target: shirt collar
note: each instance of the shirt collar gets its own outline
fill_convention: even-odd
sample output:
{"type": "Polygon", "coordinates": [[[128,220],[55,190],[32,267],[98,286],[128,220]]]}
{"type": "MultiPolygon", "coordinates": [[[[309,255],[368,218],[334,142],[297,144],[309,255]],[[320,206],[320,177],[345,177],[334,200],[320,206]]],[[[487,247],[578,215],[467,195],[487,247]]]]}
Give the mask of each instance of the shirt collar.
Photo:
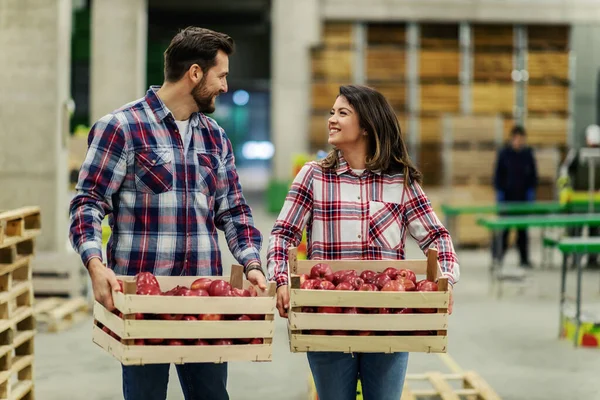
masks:
{"type": "MultiPolygon", "coordinates": [[[[338,151],[338,166],[336,170],[336,175],[340,175],[346,172],[351,172],[352,170],[350,166],[343,156],[342,155],[340,151],[338,151]]],[[[371,171],[367,169],[366,171],[379,175],[381,175],[381,171],[379,170],[375,171],[371,171]]]]}
{"type": "MultiPolygon", "coordinates": [[[[145,97],[148,104],[155,115],[158,121],[162,122],[164,120],[170,117],[174,121],[174,117],[172,113],[169,109],[163,102],[157,94],[157,90],[161,87],[156,85],[152,85],[148,90],[145,97]]],[[[200,112],[193,112],[190,117],[190,127],[196,127],[201,124],[200,119],[200,112]]]]}

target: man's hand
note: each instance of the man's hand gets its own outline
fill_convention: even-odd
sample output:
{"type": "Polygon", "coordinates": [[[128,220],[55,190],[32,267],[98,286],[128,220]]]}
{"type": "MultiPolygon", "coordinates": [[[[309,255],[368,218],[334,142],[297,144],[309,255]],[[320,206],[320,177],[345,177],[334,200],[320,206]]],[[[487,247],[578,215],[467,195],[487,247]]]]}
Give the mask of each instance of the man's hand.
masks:
{"type": "Polygon", "coordinates": [[[248,281],[255,285],[256,285],[262,290],[266,290],[267,288],[267,283],[265,275],[259,270],[255,269],[248,271],[247,277],[248,281]]]}
{"type": "Polygon", "coordinates": [[[276,306],[279,311],[279,313],[282,318],[288,318],[289,302],[289,289],[288,285],[283,285],[277,288],[277,304],[276,306]]]}
{"type": "Polygon", "coordinates": [[[92,284],[95,300],[97,301],[110,311],[115,309],[112,295],[112,291],[120,291],[120,286],[113,271],[102,264],[101,260],[94,258],[88,263],[88,269],[92,284]]]}

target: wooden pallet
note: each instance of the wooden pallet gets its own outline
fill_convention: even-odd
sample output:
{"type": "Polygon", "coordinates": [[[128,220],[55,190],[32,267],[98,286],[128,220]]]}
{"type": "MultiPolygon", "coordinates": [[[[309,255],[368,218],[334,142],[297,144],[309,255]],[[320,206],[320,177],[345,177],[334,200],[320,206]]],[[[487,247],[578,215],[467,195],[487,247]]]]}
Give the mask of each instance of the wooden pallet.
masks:
{"type": "Polygon", "coordinates": [[[423,84],[420,88],[420,108],[423,113],[460,112],[460,88],[458,84],[437,84],[423,84]]]}
{"type": "Polygon", "coordinates": [[[66,330],[70,328],[82,320],[87,318],[90,314],[90,308],[88,303],[84,297],[77,297],[72,299],[54,298],[48,298],[36,300],[33,310],[36,320],[40,324],[45,325],[48,332],[58,332],[66,330]]]}
{"type": "Polygon", "coordinates": [[[398,46],[405,46],[406,42],[406,23],[370,23],[367,28],[367,37],[368,45],[387,45],[392,44],[398,46]]]}
{"type": "Polygon", "coordinates": [[[368,48],[366,52],[366,76],[369,81],[402,81],[405,79],[406,67],[406,54],[404,50],[400,48],[391,46],[380,46],[368,48]]]}
{"type": "Polygon", "coordinates": [[[472,27],[473,45],[476,50],[481,49],[503,49],[512,51],[514,44],[514,29],[512,24],[474,24],[472,27]]]}
{"type": "Polygon", "coordinates": [[[49,271],[39,272],[33,271],[33,275],[32,279],[34,291],[36,297],[63,297],[74,298],[85,295],[87,291],[86,281],[87,275],[82,265],[80,269],[68,271],[61,270],[53,272],[49,271]]]}
{"type": "Polygon", "coordinates": [[[39,207],[25,207],[14,210],[6,211],[0,211],[0,247],[4,247],[13,245],[25,239],[29,239],[39,235],[41,227],[41,219],[39,207]]]}

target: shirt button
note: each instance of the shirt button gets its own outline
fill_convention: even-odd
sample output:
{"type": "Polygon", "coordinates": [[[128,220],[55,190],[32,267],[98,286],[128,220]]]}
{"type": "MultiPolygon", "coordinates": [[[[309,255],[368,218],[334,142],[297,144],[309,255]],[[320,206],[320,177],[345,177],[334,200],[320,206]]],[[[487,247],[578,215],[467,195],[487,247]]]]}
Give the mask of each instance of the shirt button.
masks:
{"type": "Polygon", "coordinates": [[[361,238],[361,235],[359,233],[358,238],[361,238]]]}
{"type": "Polygon", "coordinates": [[[357,196],[357,199],[360,200],[362,198],[359,196],[357,196]]]}

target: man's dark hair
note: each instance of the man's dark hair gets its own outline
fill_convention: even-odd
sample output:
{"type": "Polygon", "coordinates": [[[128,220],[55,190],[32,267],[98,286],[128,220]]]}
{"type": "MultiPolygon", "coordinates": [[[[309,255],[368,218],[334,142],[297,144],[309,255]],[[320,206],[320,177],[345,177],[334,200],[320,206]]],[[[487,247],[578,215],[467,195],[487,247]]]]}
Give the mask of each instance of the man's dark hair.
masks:
{"type": "Polygon", "coordinates": [[[228,35],[203,28],[195,27],[187,27],[178,33],[172,40],[170,44],[164,53],[164,68],[165,80],[169,82],[175,82],[182,78],[185,73],[194,64],[198,64],[202,70],[204,74],[215,65],[217,52],[221,50],[230,56],[234,51],[234,40],[228,35]]]}
{"type": "Polygon", "coordinates": [[[511,130],[511,136],[519,135],[521,136],[525,136],[525,129],[521,126],[519,125],[515,125],[511,130]]]}

